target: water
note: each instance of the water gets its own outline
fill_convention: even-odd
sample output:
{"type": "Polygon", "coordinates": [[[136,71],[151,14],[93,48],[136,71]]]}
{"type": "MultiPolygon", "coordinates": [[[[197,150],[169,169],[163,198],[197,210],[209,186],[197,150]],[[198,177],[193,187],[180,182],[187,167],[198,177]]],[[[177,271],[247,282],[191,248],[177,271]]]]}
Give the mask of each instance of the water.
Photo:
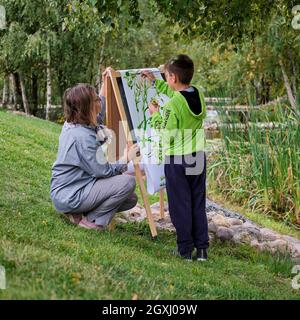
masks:
{"type": "Polygon", "coordinates": [[[218,114],[219,113],[215,110],[207,110],[207,115],[204,121],[204,126],[207,128],[211,127],[210,128],[210,129],[205,130],[206,132],[206,138],[211,140],[212,139],[219,139],[220,137],[220,131],[214,127],[216,127],[216,123],[218,125],[220,121],[218,114]]]}

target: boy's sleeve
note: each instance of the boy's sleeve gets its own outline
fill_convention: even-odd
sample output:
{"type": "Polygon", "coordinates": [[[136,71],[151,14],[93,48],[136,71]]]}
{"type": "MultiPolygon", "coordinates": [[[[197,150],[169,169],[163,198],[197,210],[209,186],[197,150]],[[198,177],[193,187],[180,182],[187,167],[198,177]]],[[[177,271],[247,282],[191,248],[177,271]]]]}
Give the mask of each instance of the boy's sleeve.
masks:
{"type": "Polygon", "coordinates": [[[174,111],[173,110],[172,112],[173,108],[170,104],[171,103],[166,103],[164,107],[163,117],[159,112],[155,112],[151,117],[151,127],[155,129],[169,129],[169,130],[178,128],[178,119],[174,111]]]}
{"type": "Polygon", "coordinates": [[[155,129],[159,129],[161,128],[162,120],[163,122],[162,114],[161,116],[160,112],[156,112],[153,114],[152,115],[150,119],[150,126],[155,129]]]}
{"type": "Polygon", "coordinates": [[[162,149],[159,150],[159,157],[168,149],[172,147],[174,140],[177,135],[178,130],[179,126],[179,120],[177,117],[176,112],[174,112],[174,107],[168,102],[164,107],[163,116],[158,112],[154,113],[151,118],[151,127],[158,130],[158,132],[162,149]]]}
{"type": "Polygon", "coordinates": [[[173,97],[175,92],[172,90],[164,80],[156,79],[155,84],[157,91],[166,95],[171,98],[173,97]]]}

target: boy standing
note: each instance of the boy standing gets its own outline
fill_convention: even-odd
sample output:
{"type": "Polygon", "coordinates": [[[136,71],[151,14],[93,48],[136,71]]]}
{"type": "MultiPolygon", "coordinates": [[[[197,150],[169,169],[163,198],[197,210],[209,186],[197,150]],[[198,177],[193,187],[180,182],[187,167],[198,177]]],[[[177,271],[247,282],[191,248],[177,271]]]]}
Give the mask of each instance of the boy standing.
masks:
{"type": "Polygon", "coordinates": [[[174,59],[169,60],[165,65],[165,72],[166,82],[162,80],[156,80],[152,73],[145,71],[141,75],[154,82],[157,90],[171,98],[163,107],[163,117],[159,112],[159,104],[152,102],[149,106],[152,127],[162,130],[163,143],[165,156],[165,174],[170,216],[177,233],[177,248],[173,253],[191,262],[193,249],[197,248],[197,261],[207,260],[207,249],[209,245],[208,228],[206,212],[206,158],[204,150],[205,146],[205,135],[202,124],[206,114],[206,108],[203,94],[195,87],[190,85],[194,71],[193,61],[186,55],[181,54],[174,59]]]}

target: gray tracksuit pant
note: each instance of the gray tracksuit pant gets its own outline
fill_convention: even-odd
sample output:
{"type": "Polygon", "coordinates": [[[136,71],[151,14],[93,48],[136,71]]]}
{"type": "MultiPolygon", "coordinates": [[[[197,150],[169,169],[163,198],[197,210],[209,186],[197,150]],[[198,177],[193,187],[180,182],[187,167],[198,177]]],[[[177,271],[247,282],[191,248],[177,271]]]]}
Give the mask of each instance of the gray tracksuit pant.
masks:
{"type": "Polygon", "coordinates": [[[136,185],[135,177],[125,174],[123,174],[103,179],[98,179],[93,186],[87,198],[82,203],[79,208],[75,209],[72,213],[82,213],[86,215],[88,221],[93,222],[98,225],[106,226],[110,223],[116,213],[119,212],[128,210],[134,207],[137,202],[137,197],[134,192],[136,185]]]}

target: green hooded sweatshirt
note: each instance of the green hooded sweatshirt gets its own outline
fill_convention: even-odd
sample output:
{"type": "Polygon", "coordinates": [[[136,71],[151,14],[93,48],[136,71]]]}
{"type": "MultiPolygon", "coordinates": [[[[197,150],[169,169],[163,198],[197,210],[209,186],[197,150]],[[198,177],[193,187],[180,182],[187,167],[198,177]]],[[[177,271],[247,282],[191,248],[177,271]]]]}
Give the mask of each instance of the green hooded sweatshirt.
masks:
{"type": "Polygon", "coordinates": [[[206,117],[206,107],[203,95],[199,89],[198,90],[202,108],[201,113],[197,115],[192,112],[184,96],[180,92],[174,91],[170,88],[164,80],[156,80],[155,83],[157,91],[166,95],[171,98],[163,107],[163,115],[158,112],[153,113],[151,117],[151,128],[160,129],[160,133],[162,137],[163,149],[165,155],[185,155],[204,150],[206,142],[204,129],[202,127],[204,118],[206,117]]]}

